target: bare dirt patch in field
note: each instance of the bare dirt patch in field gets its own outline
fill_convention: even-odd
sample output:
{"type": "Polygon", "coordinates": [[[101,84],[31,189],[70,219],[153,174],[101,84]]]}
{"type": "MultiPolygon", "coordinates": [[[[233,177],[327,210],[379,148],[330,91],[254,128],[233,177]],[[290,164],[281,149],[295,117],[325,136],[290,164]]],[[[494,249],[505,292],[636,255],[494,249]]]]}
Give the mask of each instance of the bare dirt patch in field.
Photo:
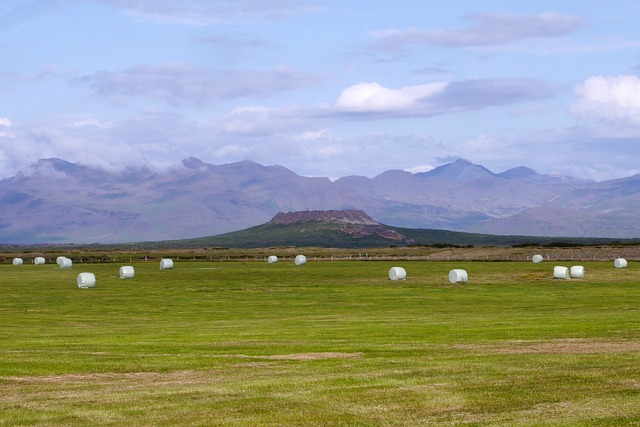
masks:
{"type": "MultiPolygon", "coordinates": [[[[224,376],[224,373],[216,371],[191,371],[160,372],[101,373],[69,374],[34,376],[12,377],[0,377],[0,382],[41,384],[50,383],[74,383],[97,382],[103,383],[118,382],[144,383],[149,384],[185,384],[202,382],[216,376],[224,376]]],[[[277,355],[259,355],[255,356],[245,355],[225,355],[230,358],[253,359],[274,361],[281,360],[290,360],[305,361],[329,359],[356,358],[363,357],[364,353],[318,352],[316,353],[300,353],[277,355]]],[[[244,364],[248,366],[269,366],[274,362],[265,362],[257,361],[244,364]]]]}
{"type": "Polygon", "coordinates": [[[201,380],[208,375],[207,371],[178,371],[174,372],[142,372],[120,373],[97,373],[75,374],[48,375],[38,376],[12,377],[3,377],[2,380],[18,383],[31,383],[35,384],[40,383],[73,383],[96,382],[106,383],[113,382],[128,382],[167,383],[193,383],[201,380]]]}
{"type": "Polygon", "coordinates": [[[640,351],[640,342],[636,341],[603,341],[579,339],[564,339],[545,342],[533,341],[513,341],[497,344],[461,345],[454,345],[455,348],[463,350],[475,351],[485,354],[584,354],[607,353],[618,353],[640,351]]]}
{"type": "Polygon", "coordinates": [[[258,358],[273,360],[315,360],[326,359],[347,358],[351,358],[362,357],[364,353],[351,353],[329,352],[322,352],[320,353],[301,353],[281,355],[262,356],[258,356],[258,358]]]}

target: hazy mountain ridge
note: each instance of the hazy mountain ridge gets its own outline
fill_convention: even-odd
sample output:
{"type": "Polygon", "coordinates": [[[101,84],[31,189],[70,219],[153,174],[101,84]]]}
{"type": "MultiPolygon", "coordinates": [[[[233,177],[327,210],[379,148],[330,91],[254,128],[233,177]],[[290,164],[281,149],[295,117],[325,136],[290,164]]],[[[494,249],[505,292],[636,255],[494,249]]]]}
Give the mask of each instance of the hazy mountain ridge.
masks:
{"type": "Polygon", "coordinates": [[[417,175],[394,169],[372,178],[351,175],[332,182],[327,178],[302,177],[282,166],[265,166],[249,161],[214,166],[195,158],[188,158],[168,169],[159,171],[144,167],[117,172],[94,168],[58,159],[44,159],[11,177],[0,181],[0,243],[71,242],[81,243],[168,240],[221,234],[266,223],[279,212],[342,210],[357,210],[365,212],[376,222],[400,227],[443,229],[498,234],[520,234],[546,236],[630,238],[640,236],[635,214],[640,206],[640,175],[610,181],[594,182],[556,175],[542,175],[527,167],[518,167],[497,174],[463,159],[417,175]]]}

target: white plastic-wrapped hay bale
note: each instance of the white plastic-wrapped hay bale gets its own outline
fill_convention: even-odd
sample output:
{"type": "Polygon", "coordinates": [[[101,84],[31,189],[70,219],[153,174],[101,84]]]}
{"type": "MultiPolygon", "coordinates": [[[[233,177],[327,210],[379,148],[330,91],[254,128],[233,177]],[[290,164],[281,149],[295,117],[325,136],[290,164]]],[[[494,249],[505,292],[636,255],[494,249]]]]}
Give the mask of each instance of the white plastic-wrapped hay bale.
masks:
{"type": "Polygon", "coordinates": [[[21,258],[13,258],[12,263],[12,265],[23,265],[23,259],[21,258]]]}
{"type": "Polygon", "coordinates": [[[160,264],[160,268],[161,270],[168,269],[173,269],[174,264],[172,259],[164,258],[166,259],[161,259],[160,264]]]}
{"type": "Polygon", "coordinates": [[[268,263],[276,263],[278,261],[278,257],[273,255],[272,255],[268,257],[267,260],[268,263]]]}
{"type": "Polygon", "coordinates": [[[568,279],[570,278],[570,274],[569,270],[570,269],[565,266],[555,266],[554,269],[554,279],[568,279]]]}
{"type": "Polygon", "coordinates": [[[614,267],[617,268],[623,268],[627,267],[627,263],[626,259],[622,258],[616,258],[614,262],[614,267]]]}
{"type": "Polygon", "coordinates": [[[63,261],[66,257],[62,256],[58,256],[56,259],[56,262],[59,267],[60,267],[63,261]]]}
{"type": "Polygon", "coordinates": [[[532,256],[532,262],[535,263],[541,263],[543,260],[544,259],[542,255],[538,254],[536,254],[532,256]]]}
{"type": "Polygon", "coordinates": [[[127,279],[134,278],[135,274],[135,270],[133,266],[121,266],[119,270],[119,275],[120,279],[127,279]]]}
{"type": "Polygon", "coordinates": [[[302,265],[306,264],[307,258],[306,260],[306,256],[302,255],[297,255],[294,261],[295,265],[302,265]]]}
{"type": "Polygon", "coordinates": [[[36,265],[44,265],[46,261],[44,257],[36,257],[35,259],[34,257],[33,263],[36,265]]]}
{"type": "Polygon", "coordinates": [[[96,283],[96,278],[94,274],[89,272],[81,272],[77,277],[77,284],[78,288],[86,289],[87,288],[91,288],[95,287],[96,283]]]}
{"type": "Polygon", "coordinates": [[[399,280],[405,280],[407,275],[406,271],[404,268],[400,267],[392,267],[389,271],[388,276],[389,274],[389,279],[394,281],[399,280]]]}
{"type": "Polygon", "coordinates": [[[575,266],[570,267],[570,277],[573,278],[584,278],[585,274],[585,270],[584,266],[580,266],[579,265],[575,266]]]}
{"type": "Polygon", "coordinates": [[[66,257],[62,257],[58,263],[60,269],[66,269],[71,268],[73,263],[72,260],[66,257]]]}
{"type": "Polygon", "coordinates": [[[468,274],[466,270],[462,269],[454,269],[449,272],[449,281],[451,284],[462,283],[467,283],[468,281],[468,274]]]}

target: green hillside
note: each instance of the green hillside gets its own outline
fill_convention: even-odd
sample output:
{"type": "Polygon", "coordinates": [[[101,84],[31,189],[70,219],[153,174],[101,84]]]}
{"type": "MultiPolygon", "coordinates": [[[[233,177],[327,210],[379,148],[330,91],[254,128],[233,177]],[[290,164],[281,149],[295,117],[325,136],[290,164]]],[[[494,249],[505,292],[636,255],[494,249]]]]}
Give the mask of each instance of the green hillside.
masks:
{"type": "MultiPolygon", "coordinates": [[[[213,236],[190,239],[144,243],[145,247],[162,248],[168,247],[179,248],[213,247],[230,248],[251,248],[293,246],[300,247],[370,248],[380,247],[422,245],[449,246],[506,246],[529,245],[588,245],[621,242],[620,239],[584,238],[562,238],[519,236],[503,236],[428,229],[414,229],[386,226],[390,230],[396,231],[405,237],[401,240],[394,240],[374,234],[359,237],[344,231],[344,227],[334,223],[315,221],[304,223],[297,223],[286,225],[269,223],[234,232],[213,236]]],[[[638,239],[622,241],[631,244],[639,243],[638,239]]]]}

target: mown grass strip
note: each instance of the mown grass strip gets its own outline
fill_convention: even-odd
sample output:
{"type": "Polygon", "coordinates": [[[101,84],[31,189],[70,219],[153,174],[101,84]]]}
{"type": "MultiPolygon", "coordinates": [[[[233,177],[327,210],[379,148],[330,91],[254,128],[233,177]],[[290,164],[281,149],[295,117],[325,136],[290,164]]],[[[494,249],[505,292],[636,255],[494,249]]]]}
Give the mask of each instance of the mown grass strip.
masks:
{"type": "Polygon", "coordinates": [[[231,262],[177,262],[174,270],[160,271],[156,262],[135,262],[136,278],[119,280],[117,264],[84,264],[65,271],[51,265],[0,266],[0,425],[419,425],[614,425],[640,423],[640,274],[635,268],[613,269],[610,262],[584,262],[588,276],[579,280],[553,280],[551,263],[403,262],[408,274],[407,281],[390,282],[386,272],[395,262],[338,261],[313,263],[296,267],[293,263],[231,262]],[[75,284],[75,275],[86,270],[97,275],[97,288],[80,291],[75,284]],[[468,285],[450,285],[446,274],[453,267],[467,269],[470,281],[468,285]]]}

